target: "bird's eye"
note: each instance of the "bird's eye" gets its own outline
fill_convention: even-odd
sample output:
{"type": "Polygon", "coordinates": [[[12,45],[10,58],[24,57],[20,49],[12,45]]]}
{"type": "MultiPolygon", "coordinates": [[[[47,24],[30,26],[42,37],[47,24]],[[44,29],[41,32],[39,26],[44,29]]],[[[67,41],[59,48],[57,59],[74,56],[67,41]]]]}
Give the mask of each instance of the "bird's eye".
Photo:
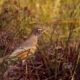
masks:
{"type": "Polygon", "coordinates": [[[38,32],[42,32],[42,29],[38,29],[38,32]]]}

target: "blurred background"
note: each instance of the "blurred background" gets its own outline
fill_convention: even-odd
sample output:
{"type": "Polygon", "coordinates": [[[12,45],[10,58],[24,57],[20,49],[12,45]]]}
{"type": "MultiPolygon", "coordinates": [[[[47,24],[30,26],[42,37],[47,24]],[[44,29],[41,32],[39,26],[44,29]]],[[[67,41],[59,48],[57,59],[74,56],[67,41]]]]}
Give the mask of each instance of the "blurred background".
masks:
{"type": "MultiPolygon", "coordinates": [[[[48,30],[41,36],[43,37],[39,39],[39,44],[40,48],[42,48],[48,46],[50,47],[46,48],[46,50],[48,50],[49,55],[48,57],[52,55],[55,52],[56,56],[58,55],[56,54],[63,56],[67,56],[59,59],[62,59],[59,65],[56,64],[58,61],[57,57],[55,57],[55,65],[57,65],[56,68],[53,69],[52,66],[49,65],[50,62],[44,64],[48,64],[48,67],[51,68],[47,71],[52,73],[48,75],[48,76],[44,78],[44,77],[37,76],[37,79],[35,78],[29,79],[31,80],[53,80],[55,77],[55,80],[63,80],[63,77],[64,79],[65,80],[79,80],[80,77],[80,72],[78,72],[79,75],[76,79],[74,79],[74,77],[73,75],[76,69],[75,70],[75,65],[72,65],[72,64],[77,63],[76,65],[78,66],[80,57],[79,53],[80,43],[80,0],[0,0],[0,57],[2,57],[10,53],[14,50],[15,46],[19,44],[24,41],[34,28],[36,28],[37,27],[48,30]],[[66,72],[66,71],[61,69],[62,71],[62,72],[59,70],[57,69],[60,68],[63,62],[66,63],[67,66],[70,66],[74,68],[70,71],[69,69],[69,73],[68,76],[66,72]],[[66,74],[67,76],[69,78],[64,78],[66,74]],[[56,50],[57,48],[57,53],[53,50],[55,49],[56,50]],[[63,72],[65,73],[65,75],[60,74],[63,72]],[[52,72],[50,70],[54,70],[54,73],[52,72]],[[54,75],[54,77],[50,77],[53,75],[54,75]],[[62,54],[58,54],[59,52],[62,54]],[[70,64],[68,63],[72,63],[70,64]],[[58,75],[59,74],[59,77],[58,75]],[[61,75],[61,78],[60,76],[61,75]]],[[[51,59],[54,60],[54,57],[51,59]]],[[[17,80],[21,80],[19,79],[14,79],[17,80]]],[[[52,61],[50,60],[48,59],[48,61],[52,61]]],[[[78,71],[80,70],[78,67],[78,70],[78,71]]],[[[28,80],[27,78],[24,80],[28,80]]],[[[47,74],[46,72],[46,74],[45,77],[47,74]]],[[[44,52],[45,50],[42,52],[44,52]]],[[[44,56],[46,56],[45,54],[44,56]]],[[[46,59],[45,60],[46,62],[46,59]]]]}

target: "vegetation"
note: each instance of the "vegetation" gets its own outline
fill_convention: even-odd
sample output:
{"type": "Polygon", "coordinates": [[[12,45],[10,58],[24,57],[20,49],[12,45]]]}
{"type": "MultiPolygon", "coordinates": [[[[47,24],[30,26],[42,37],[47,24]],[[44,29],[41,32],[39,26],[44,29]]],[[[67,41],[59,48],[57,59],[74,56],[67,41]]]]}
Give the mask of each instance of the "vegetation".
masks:
{"type": "Polygon", "coordinates": [[[28,56],[26,59],[26,63],[24,64],[28,67],[25,72],[25,66],[22,65],[21,61],[11,64],[14,68],[13,71],[9,71],[9,75],[4,75],[4,74],[9,66],[11,66],[6,63],[0,64],[0,80],[42,80],[79,80],[80,78],[80,1],[78,0],[36,0],[38,1],[32,0],[0,0],[0,56],[1,58],[11,53],[15,48],[15,46],[23,42],[28,36],[34,28],[36,28],[37,27],[48,30],[40,37],[43,37],[39,39],[39,48],[34,55],[28,56]],[[14,66],[16,65],[17,67],[14,66]]]}

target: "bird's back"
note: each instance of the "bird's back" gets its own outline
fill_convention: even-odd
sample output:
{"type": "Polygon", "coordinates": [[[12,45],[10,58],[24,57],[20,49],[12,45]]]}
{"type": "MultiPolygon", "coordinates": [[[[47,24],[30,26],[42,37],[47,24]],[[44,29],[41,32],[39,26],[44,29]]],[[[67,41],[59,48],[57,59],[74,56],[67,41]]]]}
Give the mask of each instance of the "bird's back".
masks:
{"type": "Polygon", "coordinates": [[[20,47],[18,47],[13,51],[9,57],[12,58],[10,57],[14,57],[18,55],[23,52],[33,48],[34,49],[36,49],[37,39],[37,37],[33,35],[30,36],[30,37],[21,44],[18,46],[20,47]]]}

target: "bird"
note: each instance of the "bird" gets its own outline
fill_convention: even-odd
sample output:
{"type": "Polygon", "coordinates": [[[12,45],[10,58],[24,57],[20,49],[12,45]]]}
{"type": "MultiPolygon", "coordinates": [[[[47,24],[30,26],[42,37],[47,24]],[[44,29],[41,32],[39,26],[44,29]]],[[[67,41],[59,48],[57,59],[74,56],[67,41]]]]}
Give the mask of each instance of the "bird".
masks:
{"type": "Polygon", "coordinates": [[[6,59],[9,58],[7,59],[12,59],[16,60],[16,58],[21,59],[25,58],[29,53],[35,53],[36,50],[38,45],[38,39],[44,31],[42,28],[37,28],[33,29],[31,33],[26,40],[17,47],[10,55],[6,56],[5,57],[1,59],[0,60],[0,64],[4,59],[5,58],[6,59]]]}
{"type": "MultiPolygon", "coordinates": [[[[21,59],[23,63],[25,61],[24,57],[25,58],[30,54],[28,53],[33,54],[34,54],[37,49],[38,44],[38,40],[42,33],[46,31],[45,30],[41,28],[36,28],[32,30],[32,31],[26,40],[17,47],[10,55],[6,56],[3,58],[2,57],[2,61],[0,58],[0,62],[1,62],[5,59],[6,61],[6,59],[10,59],[11,60],[10,63],[13,63],[11,61],[13,60],[14,61],[17,59],[15,58],[20,59],[21,59]],[[23,60],[24,60],[24,61],[23,62],[23,60]]],[[[14,65],[12,65],[8,66],[8,67],[5,73],[4,72],[4,76],[5,78],[8,74],[10,70],[11,71],[13,68],[14,70],[14,65]]],[[[25,70],[27,73],[27,63],[26,66],[26,70],[25,70]]],[[[21,65],[26,65],[24,63],[21,65]]],[[[17,66],[16,65],[16,67],[17,67],[17,66]]]]}

